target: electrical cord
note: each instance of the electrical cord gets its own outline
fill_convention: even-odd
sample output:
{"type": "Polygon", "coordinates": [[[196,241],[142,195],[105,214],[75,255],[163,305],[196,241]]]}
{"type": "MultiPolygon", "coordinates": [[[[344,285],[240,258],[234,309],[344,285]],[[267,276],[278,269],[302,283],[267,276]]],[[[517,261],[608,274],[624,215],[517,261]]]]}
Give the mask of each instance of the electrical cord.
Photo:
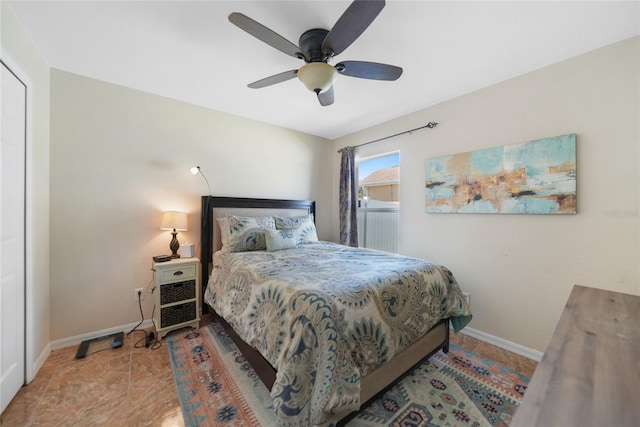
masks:
{"type": "MultiPolygon", "coordinates": [[[[161,346],[161,341],[159,340],[157,335],[155,335],[155,340],[150,342],[150,344],[149,346],[151,350],[156,350],[160,348],[161,346]]],[[[152,319],[155,313],[155,307],[156,309],[155,303],[152,310],[152,319]]]]}
{"type": "Polygon", "coordinates": [[[143,330],[139,330],[137,329],[144,321],[144,315],[141,302],[141,298],[142,292],[138,290],[138,301],[141,317],[141,321],[135,326],[127,333],[127,336],[131,334],[133,332],[137,330],[137,331],[141,331],[147,333],[143,330]]]}
{"type": "MultiPolygon", "coordinates": [[[[158,350],[161,346],[161,342],[157,338],[153,331],[149,332],[143,329],[137,329],[144,321],[144,315],[141,301],[142,291],[138,291],[138,300],[139,308],[141,316],[141,321],[128,332],[127,331],[127,336],[134,332],[142,332],[145,336],[139,340],[134,344],[134,348],[141,348],[146,347],[152,350],[158,350]]],[[[152,312],[152,319],[155,312],[155,303],[152,312]]],[[[152,294],[155,288],[151,290],[152,294]]]]}

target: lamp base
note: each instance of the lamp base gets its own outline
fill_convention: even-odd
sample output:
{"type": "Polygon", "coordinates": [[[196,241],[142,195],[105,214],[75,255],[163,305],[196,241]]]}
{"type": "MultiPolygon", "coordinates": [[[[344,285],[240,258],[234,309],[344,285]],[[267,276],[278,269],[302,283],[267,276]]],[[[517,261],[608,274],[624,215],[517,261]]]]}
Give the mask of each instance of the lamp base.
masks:
{"type": "Polygon", "coordinates": [[[180,246],[176,236],[177,236],[177,233],[174,228],[174,230],[171,234],[173,236],[169,246],[172,252],[171,257],[172,258],[180,258],[180,256],[177,252],[180,246]]]}

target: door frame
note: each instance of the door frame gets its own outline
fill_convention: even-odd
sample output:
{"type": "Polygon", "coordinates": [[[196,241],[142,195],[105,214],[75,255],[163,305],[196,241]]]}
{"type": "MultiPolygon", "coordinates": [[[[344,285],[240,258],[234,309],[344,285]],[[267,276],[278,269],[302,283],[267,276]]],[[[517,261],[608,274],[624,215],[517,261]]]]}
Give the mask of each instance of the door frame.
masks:
{"type": "Polygon", "coordinates": [[[7,51],[3,48],[0,53],[0,61],[26,86],[25,125],[25,198],[25,243],[25,281],[24,310],[25,316],[24,347],[24,383],[27,384],[32,381],[40,367],[48,355],[48,351],[43,352],[43,357],[39,357],[37,366],[35,351],[36,346],[35,339],[36,335],[34,320],[34,309],[35,305],[34,294],[34,255],[33,250],[34,246],[33,225],[33,162],[32,158],[33,138],[33,90],[34,84],[29,75],[7,51]]]}

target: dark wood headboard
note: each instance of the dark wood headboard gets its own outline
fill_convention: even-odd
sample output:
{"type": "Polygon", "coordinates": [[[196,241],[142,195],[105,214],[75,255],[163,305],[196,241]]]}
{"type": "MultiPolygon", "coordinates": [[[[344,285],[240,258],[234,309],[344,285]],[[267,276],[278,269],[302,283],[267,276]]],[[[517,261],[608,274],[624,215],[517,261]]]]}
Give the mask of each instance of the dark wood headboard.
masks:
{"type": "MultiPolygon", "coordinates": [[[[291,216],[307,213],[315,214],[315,201],[297,200],[267,199],[202,196],[201,225],[201,255],[202,293],[205,290],[212,265],[212,257],[216,247],[216,241],[219,242],[217,224],[215,220],[217,211],[223,211],[230,214],[236,209],[240,215],[252,216],[250,212],[254,208],[256,212],[255,216],[262,216],[267,211],[273,210],[275,215],[291,210],[291,216]]],[[[207,307],[203,302],[203,311],[207,307]]]]}

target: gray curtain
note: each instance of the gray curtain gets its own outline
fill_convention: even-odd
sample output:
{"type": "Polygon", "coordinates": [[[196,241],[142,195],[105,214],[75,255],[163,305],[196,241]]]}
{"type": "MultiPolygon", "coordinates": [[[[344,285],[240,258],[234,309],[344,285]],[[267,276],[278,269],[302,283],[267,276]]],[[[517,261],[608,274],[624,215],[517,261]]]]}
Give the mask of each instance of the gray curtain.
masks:
{"type": "Polygon", "coordinates": [[[347,246],[358,247],[357,224],[357,200],[358,196],[355,172],[355,147],[346,147],[338,151],[342,154],[341,155],[339,206],[340,234],[340,243],[347,246]]]}

